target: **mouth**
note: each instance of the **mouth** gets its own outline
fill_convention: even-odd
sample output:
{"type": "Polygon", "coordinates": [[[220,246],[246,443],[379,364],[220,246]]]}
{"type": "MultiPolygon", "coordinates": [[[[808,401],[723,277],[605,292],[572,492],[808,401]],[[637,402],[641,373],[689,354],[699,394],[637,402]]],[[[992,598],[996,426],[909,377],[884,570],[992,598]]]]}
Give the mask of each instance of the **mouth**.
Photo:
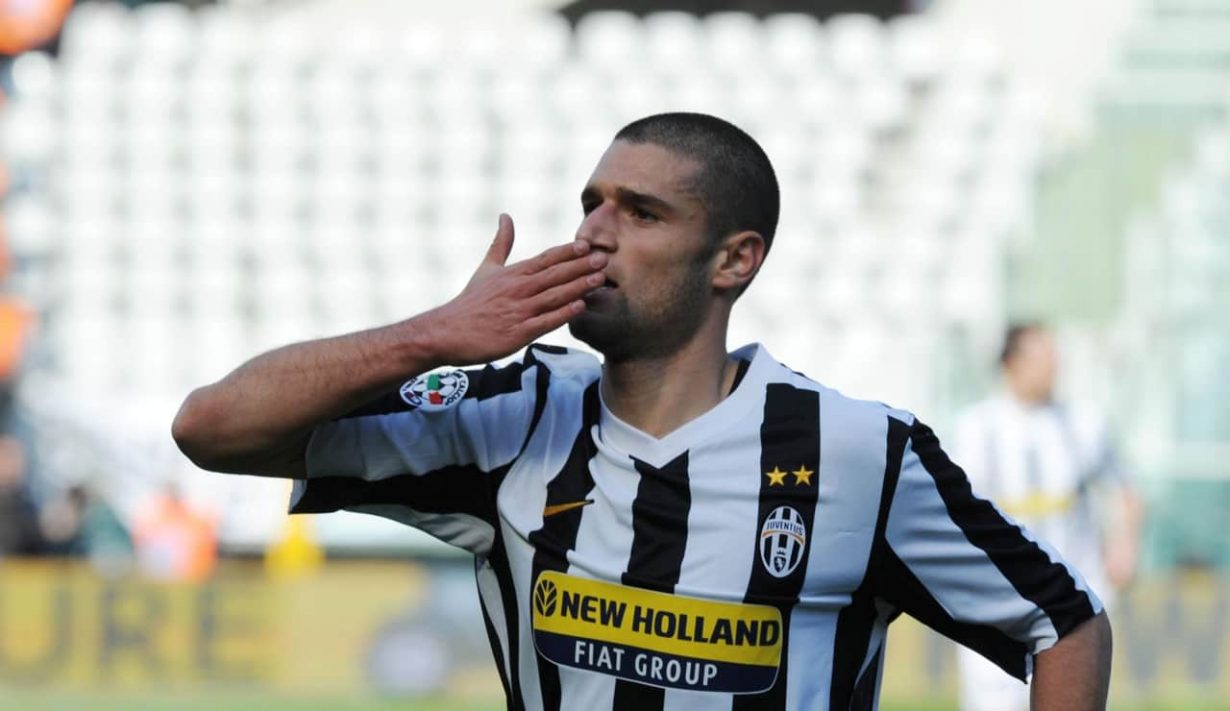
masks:
{"type": "Polygon", "coordinates": [[[584,298],[588,298],[597,295],[609,293],[618,288],[618,283],[608,277],[607,277],[604,283],[588,292],[584,298]]]}

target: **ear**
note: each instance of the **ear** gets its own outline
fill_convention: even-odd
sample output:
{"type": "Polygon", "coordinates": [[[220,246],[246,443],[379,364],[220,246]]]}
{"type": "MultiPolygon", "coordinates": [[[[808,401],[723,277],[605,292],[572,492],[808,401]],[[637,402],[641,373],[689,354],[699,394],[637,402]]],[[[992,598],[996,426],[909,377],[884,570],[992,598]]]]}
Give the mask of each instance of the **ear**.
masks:
{"type": "Polygon", "coordinates": [[[714,289],[739,294],[755,276],[764,261],[765,255],[765,241],[759,233],[754,231],[742,231],[726,236],[715,251],[712,285],[714,289]]]}

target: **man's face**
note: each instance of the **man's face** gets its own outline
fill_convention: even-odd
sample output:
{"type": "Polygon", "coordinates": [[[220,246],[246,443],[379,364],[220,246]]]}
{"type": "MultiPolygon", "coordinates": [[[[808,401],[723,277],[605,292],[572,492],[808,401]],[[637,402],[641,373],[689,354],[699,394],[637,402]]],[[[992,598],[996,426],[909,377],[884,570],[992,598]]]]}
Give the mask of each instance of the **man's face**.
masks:
{"type": "Polygon", "coordinates": [[[1005,366],[1009,384],[1018,397],[1033,402],[1045,402],[1052,398],[1058,374],[1059,360],[1057,348],[1051,333],[1042,329],[1032,329],[1021,335],[1016,351],[1009,359],[1005,366]]]}
{"type": "Polygon", "coordinates": [[[695,334],[707,315],[709,300],[712,296],[710,263],[713,252],[706,230],[706,213],[688,185],[698,165],[657,145],[616,141],[606,151],[580,196],[585,215],[576,237],[589,241],[593,249],[608,253],[607,284],[585,296],[586,310],[568,324],[572,334],[615,362],[636,357],[654,357],[671,353],[695,334]]]}

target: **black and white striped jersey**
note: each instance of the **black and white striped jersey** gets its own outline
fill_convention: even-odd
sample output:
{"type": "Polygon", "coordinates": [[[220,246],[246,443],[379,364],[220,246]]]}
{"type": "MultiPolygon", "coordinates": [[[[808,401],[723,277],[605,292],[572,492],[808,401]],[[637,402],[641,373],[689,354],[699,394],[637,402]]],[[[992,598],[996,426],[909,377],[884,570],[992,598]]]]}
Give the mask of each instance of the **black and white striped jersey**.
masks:
{"type": "Polygon", "coordinates": [[[660,440],[615,418],[601,402],[599,362],[587,353],[531,345],[522,361],[508,366],[427,374],[348,416],[316,428],[307,450],[308,479],[296,483],[290,510],[303,514],[344,509],[376,514],[417,527],[475,554],[478,586],[492,649],[512,709],[675,711],[772,711],[778,709],[875,709],[888,625],[902,611],[986,655],[1015,676],[1028,676],[1033,656],[1102,608],[1081,577],[1051,550],[972,494],[964,473],[946,457],[932,431],[908,413],[842,396],[777,363],[760,345],[735,352],[743,365],[734,391],[714,408],[660,440]]]}

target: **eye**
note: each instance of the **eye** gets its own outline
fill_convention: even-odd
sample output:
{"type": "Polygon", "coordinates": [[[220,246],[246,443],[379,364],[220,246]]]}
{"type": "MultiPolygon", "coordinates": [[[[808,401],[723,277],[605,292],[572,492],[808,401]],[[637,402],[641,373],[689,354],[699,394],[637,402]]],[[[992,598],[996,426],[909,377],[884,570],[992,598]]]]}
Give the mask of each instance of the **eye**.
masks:
{"type": "Polygon", "coordinates": [[[659,218],[654,214],[640,207],[633,206],[628,209],[630,214],[635,220],[650,222],[656,222],[659,218]]]}
{"type": "Polygon", "coordinates": [[[582,206],[583,214],[588,215],[595,209],[600,205],[600,201],[586,200],[582,200],[582,206]]]}

